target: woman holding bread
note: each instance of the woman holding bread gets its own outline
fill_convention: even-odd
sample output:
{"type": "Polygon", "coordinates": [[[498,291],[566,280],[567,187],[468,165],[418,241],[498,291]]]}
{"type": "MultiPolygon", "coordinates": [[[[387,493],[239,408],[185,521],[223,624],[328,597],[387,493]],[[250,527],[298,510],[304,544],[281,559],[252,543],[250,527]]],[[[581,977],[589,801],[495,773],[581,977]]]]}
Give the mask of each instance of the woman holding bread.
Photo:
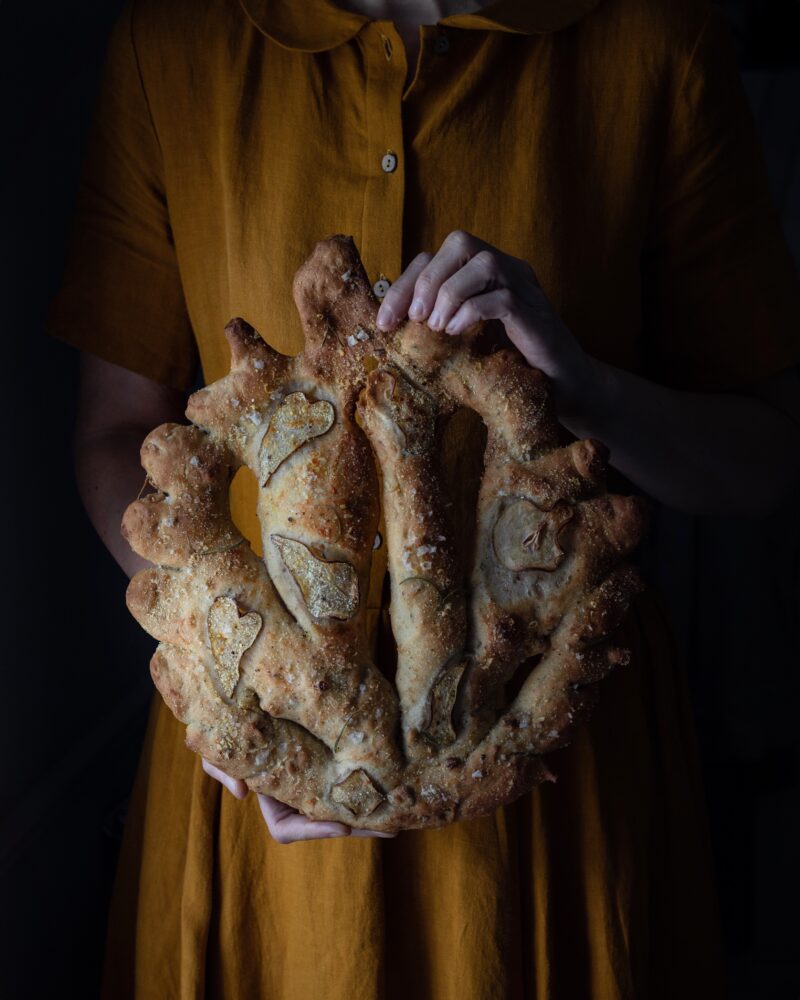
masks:
{"type": "MultiPolygon", "coordinates": [[[[561,422],[573,434],[606,442],[617,492],[641,491],[662,505],[690,512],[760,517],[782,503],[798,485],[800,288],[771,205],[759,147],[720,15],[699,0],[498,0],[493,3],[289,0],[131,0],[113,33],[81,187],[73,245],[50,330],[84,351],[76,447],[79,483],[90,517],[112,554],[129,575],[146,565],[119,536],[120,515],[142,485],[138,448],[147,432],[163,421],[183,422],[187,392],[229,369],[223,327],[234,314],[246,317],[275,349],[292,355],[302,349],[302,332],[291,295],[292,276],[318,240],[332,233],[352,233],[382,306],[377,322],[390,329],[408,315],[455,336],[478,319],[497,321],[528,362],[548,375],[561,422]]],[[[653,587],[637,597],[620,636],[634,660],[603,682],[600,709],[551,762],[560,779],[483,818],[390,838],[307,818],[224,774],[185,749],[183,728],[155,695],[125,833],[109,923],[104,997],[275,997],[592,1000],[722,996],[717,918],[689,707],[669,625],[653,587]]],[[[387,625],[383,586],[386,553],[376,550],[370,587],[371,629],[379,651],[387,625]]],[[[252,484],[239,476],[232,485],[233,516],[248,540],[259,546],[252,484]]],[[[475,421],[464,418],[459,435],[464,477],[476,476],[475,421]]]]}

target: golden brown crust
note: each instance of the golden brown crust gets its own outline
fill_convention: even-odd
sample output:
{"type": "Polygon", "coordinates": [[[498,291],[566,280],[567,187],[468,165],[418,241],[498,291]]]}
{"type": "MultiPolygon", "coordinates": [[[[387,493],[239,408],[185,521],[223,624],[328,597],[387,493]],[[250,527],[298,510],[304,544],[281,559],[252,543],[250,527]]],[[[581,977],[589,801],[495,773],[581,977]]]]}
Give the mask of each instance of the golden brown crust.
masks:
{"type": "Polygon", "coordinates": [[[607,495],[603,482],[608,452],[599,441],[576,441],[564,447],[544,377],[513,350],[480,353],[482,323],[456,339],[409,320],[391,335],[374,325],[378,306],[351,236],[323,239],[294,277],[294,297],[306,334],[306,351],[294,359],[275,354],[242,319],[226,327],[232,357],[230,374],[191,396],[187,412],[191,425],[165,424],[150,433],[142,446],[142,461],[156,492],[133,502],[124,515],[123,532],[134,549],[156,565],[132,578],[126,597],[130,611],[160,644],[151,662],[152,678],[172,712],[187,726],[187,745],[229,773],[315,817],[386,831],[443,824],[490,811],[551,776],[541,754],[563,745],[594,702],[596,682],[629,654],[609,641],[641,584],[635,570],[622,562],[646,530],[646,511],[640,498],[607,495]],[[473,539],[467,544],[454,530],[440,462],[447,419],[462,406],[479,412],[488,431],[473,539]],[[396,678],[392,685],[370,659],[366,633],[366,593],[382,499],[392,590],[390,614],[398,650],[396,678]],[[264,560],[258,559],[231,522],[227,486],[241,464],[257,476],[264,560]],[[518,694],[512,699],[504,693],[513,677],[518,694]]]}

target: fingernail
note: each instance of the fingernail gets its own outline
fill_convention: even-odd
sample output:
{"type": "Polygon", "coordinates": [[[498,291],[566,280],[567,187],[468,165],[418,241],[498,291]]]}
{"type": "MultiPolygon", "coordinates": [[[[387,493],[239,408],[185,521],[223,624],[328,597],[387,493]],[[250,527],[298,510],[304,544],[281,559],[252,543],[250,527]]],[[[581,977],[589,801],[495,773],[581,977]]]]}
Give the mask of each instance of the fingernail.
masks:
{"type": "Polygon", "coordinates": [[[428,324],[431,328],[435,329],[439,329],[441,325],[441,315],[435,308],[428,319],[428,324]]]}
{"type": "Polygon", "coordinates": [[[382,328],[389,328],[394,322],[394,316],[391,310],[384,305],[380,307],[376,319],[377,325],[382,328]]]}
{"type": "Polygon", "coordinates": [[[328,838],[335,838],[348,836],[350,833],[342,831],[340,832],[332,832],[327,835],[328,838]]]}
{"type": "Polygon", "coordinates": [[[422,317],[424,310],[424,302],[419,298],[414,300],[409,311],[411,317],[416,319],[422,317]]]}

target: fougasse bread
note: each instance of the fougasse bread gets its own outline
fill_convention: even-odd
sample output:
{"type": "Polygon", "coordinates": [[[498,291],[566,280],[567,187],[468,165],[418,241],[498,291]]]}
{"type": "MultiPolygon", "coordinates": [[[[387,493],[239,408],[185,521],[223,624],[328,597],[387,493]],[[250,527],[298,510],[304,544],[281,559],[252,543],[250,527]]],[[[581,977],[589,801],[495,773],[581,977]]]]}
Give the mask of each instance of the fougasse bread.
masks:
{"type": "Polygon", "coordinates": [[[186,727],[186,746],[226,771],[312,817],[385,831],[438,826],[488,813],[551,775],[543,756],[565,744],[594,701],[597,681],[630,654],[610,639],[642,584],[633,566],[623,563],[646,529],[646,506],[640,497],[609,494],[604,484],[608,450],[596,440],[563,441],[544,377],[514,349],[488,349],[483,323],[454,338],[409,319],[388,335],[376,328],[377,301],[351,236],[336,235],[319,242],[294,278],[293,293],[305,334],[305,351],[294,358],[276,354],[244,320],[234,319],[225,330],[231,349],[231,373],[190,396],[186,425],[167,423],[150,432],[140,451],[153,491],[129,505],[122,530],[134,550],[155,565],[134,575],[127,592],[128,609],[159,643],[151,662],[151,676],[169,708],[186,727]],[[486,426],[485,460],[469,547],[456,535],[441,466],[442,436],[449,417],[462,407],[477,411],[486,426]],[[368,637],[366,595],[381,510],[391,585],[390,616],[397,654],[393,675],[374,660],[368,637]],[[256,555],[231,521],[228,494],[231,477],[243,465],[256,476],[263,559],[256,555]]]}

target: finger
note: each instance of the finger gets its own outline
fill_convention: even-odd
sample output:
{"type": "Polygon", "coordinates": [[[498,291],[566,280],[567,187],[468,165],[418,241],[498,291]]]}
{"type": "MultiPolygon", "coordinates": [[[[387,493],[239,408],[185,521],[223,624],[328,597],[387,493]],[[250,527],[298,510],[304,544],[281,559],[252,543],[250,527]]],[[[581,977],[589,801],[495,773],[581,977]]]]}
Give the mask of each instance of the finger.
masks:
{"type": "Polygon", "coordinates": [[[287,844],[299,841],[348,836],[351,829],[342,823],[310,820],[294,809],[267,795],[257,793],[260,808],[271,835],[279,844],[287,844]]]}
{"type": "Polygon", "coordinates": [[[247,784],[242,780],[231,777],[221,770],[213,765],[204,758],[202,758],[202,766],[204,771],[211,777],[223,784],[227,790],[238,799],[243,799],[247,795],[249,790],[247,784]]]}
{"type": "Polygon", "coordinates": [[[346,825],[333,822],[309,820],[293,808],[272,797],[258,793],[259,800],[263,799],[262,808],[262,813],[268,821],[268,826],[285,829],[286,820],[291,817],[297,817],[316,831],[325,831],[332,827],[347,831],[353,836],[391,838],[397,834],[380,831],[357,829],[351,829],[346,825]]]}
{"type": "Polygon", "coordinates": [[[481,251],[494,249],[478,238],[461,230],[455,230],[446,237],[439,250],[421,272],[416,281],[408,314],[413,320],[422,321],[431,314],[440,289],[443,283],[468,263],[471,258],[481,251]]]}
{"type": "Polygon", "coordinates": [[[446,333],[456,335],[462,333],[479,321],[495,319],[501,322],[508,338],[531,367],[536,368],[553,378],[568,370],[574,372],[587,365],[591,360],[549,302],[545,294],[534,280],[534,285],[517,284],[474,296],[462,303],[445,328],[446,333]]]}
{"type": "Polygon", "coordinates": [[[445,328],[462,304],[471,298],[503,287],[516,288],[528,278],[517,265],[524,267],[524,263],[491,248],[480,251],[441,284],[434,305],[427,322],[432,329],[440,330],[445,328]]]}
{"type": "Polygon", "coordinates": [[[261,793],[257,793],[257,797],[259,801],[260,807],[265,819],[270,823],[276,822],[288,815],[297,814],[299,811],[290,806],[271,796],[261,793]]]}
{"type": "Polygon", "coordinates": [[[445,332],[453,334],[460,333],[480,320],[497,319],[501,321],[512,343],[522,351],[524,345],[529,348],[532,333],[526,311],[527,305],[522,303],[510,288],[499,288],[491,292],[487,292],[482,295],[476,295],[461,304],[445,328],[445,332]]]}
{"type": "Polygon", "coordinates": [[[398,279],[391,285],[384,298],[376,318],[376,322],[379,327],[387,330],[392,328],[398,320],[408,315],[408,310],[416,280],[433,256],[430,252],[425,251],[417,255],[398,279]]]}

